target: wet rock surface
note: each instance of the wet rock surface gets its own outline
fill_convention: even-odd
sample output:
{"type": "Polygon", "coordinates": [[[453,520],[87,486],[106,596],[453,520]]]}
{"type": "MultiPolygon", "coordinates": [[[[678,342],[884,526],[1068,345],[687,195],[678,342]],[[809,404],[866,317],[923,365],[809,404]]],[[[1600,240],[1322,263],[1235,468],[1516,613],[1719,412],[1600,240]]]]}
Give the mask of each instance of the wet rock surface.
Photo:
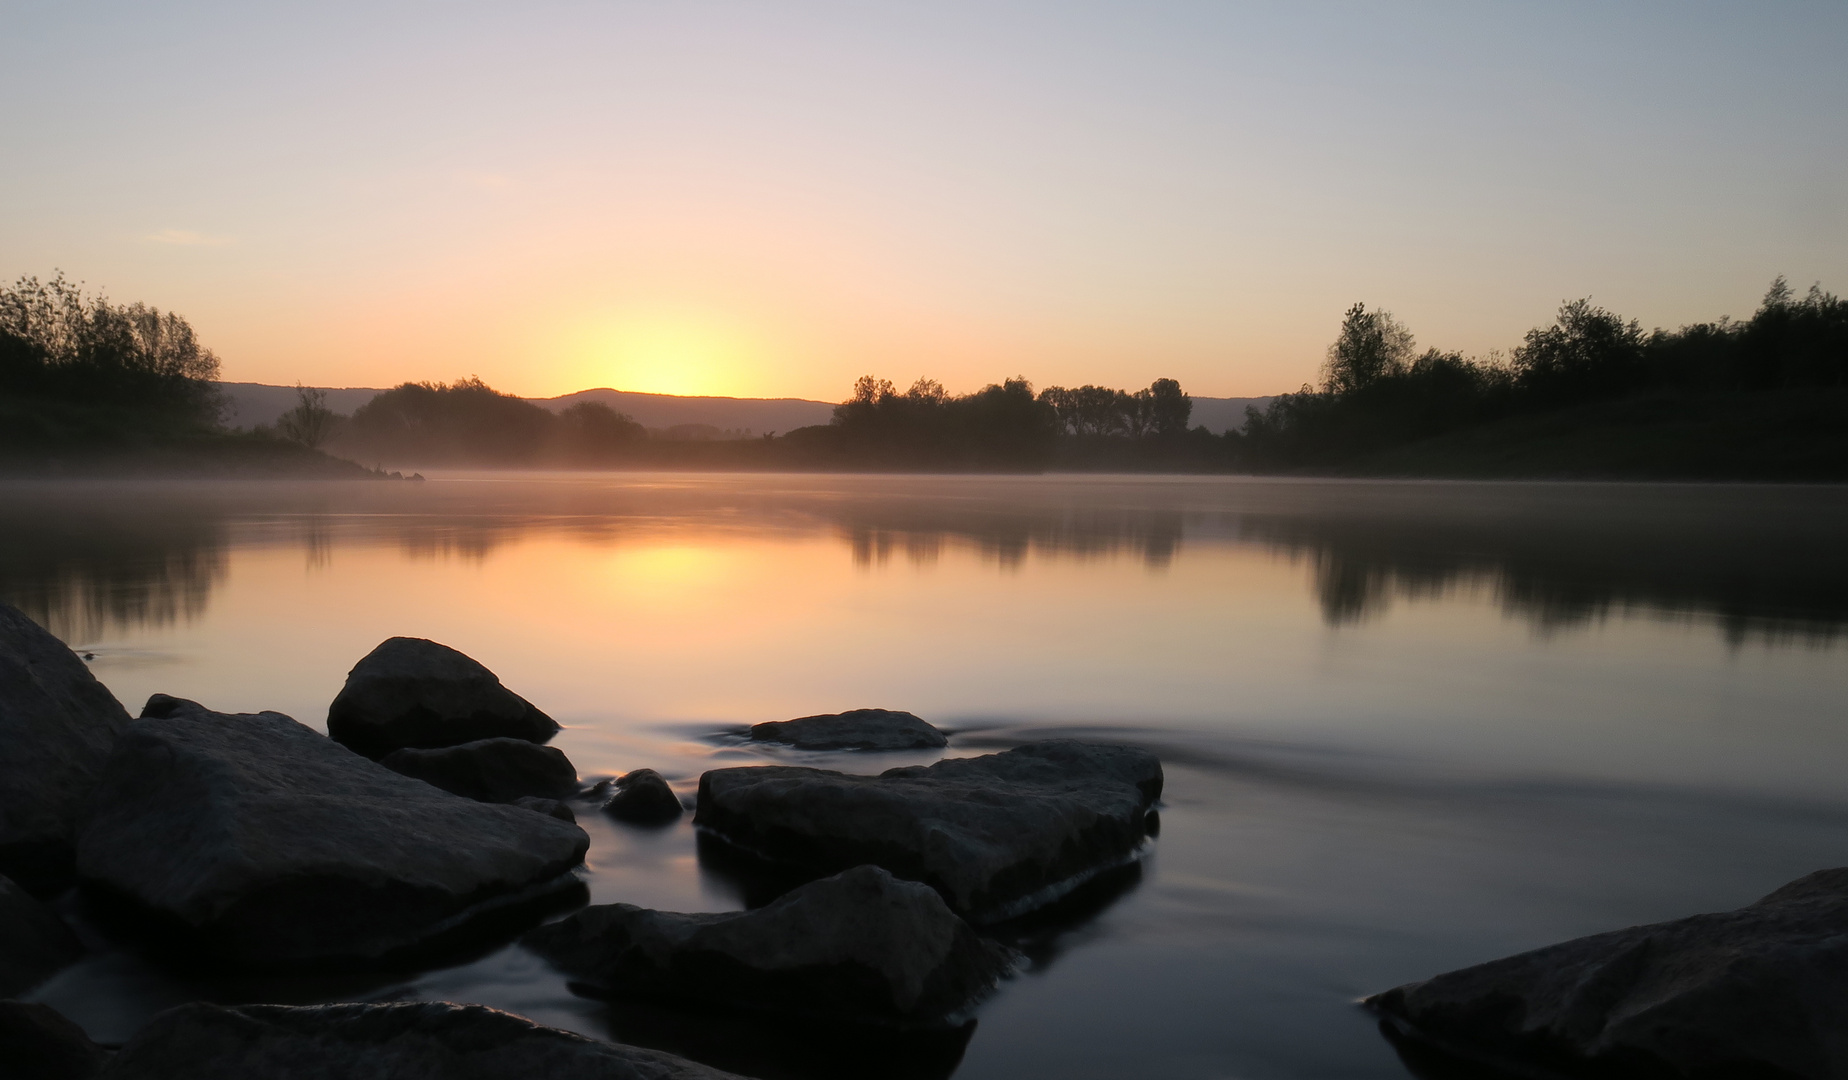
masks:
{"type": "Polygon", "coordinates": [[[525,797],[560,799],[575,792],[578,772],[563,752],[558,749],[515,738],[490,738],[443,748],[403,748],[381,757],[380,764],[395,772],[429,783],[450,793],[483,802],[510,803],[525,797]]]}
{"type": "Polygon", "coordinates": [[[1743,908],[1588,936],[1408,984],[1367,999],[1403,1051],[1448,1064],[1461,1060],[1529,1075],[1689,1078],[1839,1078],[1848,1074],[1848,922],[1848,867],[1812,873],[1743,908]]]}
{"type": "Polygon", "coordinates": [[[780,743],[806,750],[846,750],[893,751],[946,747],[947,739],[943,732],[909,712],[868,708],[752,725],[749,736],[754,740],[780,743]]]}
{"type": "Polygon", "coordinates": [[[979,937],[928,885],[898,880],[878,867],[863,866],[803,886],[758,910],[710,914],[662,912],[621,904],[594,906],[528,933],[521,942],[601,996],[713,1003],[757,1011],[898,1026],[933,1026],[957,1017],[991,989],[1013,962],[1010,950],[979,937]]]}
{"type": "Polygon", "coordinates": [[[111,753],[78,849],[78,873],[93,896],[156,922],[157,938],[218,959],[257,964],[370,962],[456,937],[582,886],[566,872],[581,860],[589,841],[579,828],[524,809],[473,802],[385,769],[279,713],[221,714],[182,700],[157,695],[111,753]]]}
{"type": "Polygon", "coordinates": [[[459,651],[423,638],[393,637],[379,645],[352,669],[344,686],[328,710],[328,736],[375,760],[401,748],[437,748],[502,737],[545,743],[557,733],[559,725],[520,696],[507,689],[489,669],[459,651]]]}
{"type": "Polygon", "coordinates": [[[589,1039],[486,1007],[445,1002],[408,1002],[384,1004],[339,1004],[305,1007],[250,1005],[229,1008],[203,1003],[184,1005],[158,1015],[120,1050],[103,1075],[109,1080],[330,1080],[662,1080],[737,1080],[734,1076],[667,1053],[589,1039]]]}
{"type": "Polygon", "coordinates": [[[76,824],[115,741],[131,721],[125,710],[71,650],[17,609],[0,602],[0,871],[34,892],[43,892],[63,884],[70,872],[76,824]]]}
{"type": "Polygon", "coordinates": [[[0,998],[12,997],[38,984],[60,969],[78,959],[85,950],[56,912],[30,895],[10,879],[0,876],[0,998]]]}
{"type": "Polygon", "coordinates": [[[1013,917],[1048,903],[1093,875],[1134,857],[1146,835],[1146,817],[1161,791],[1162,769],[1152,753],[1129,747],[1051,740],[984,757],[945,760],[930,766],[892,769],[872,778],[801,767],[764,766],[712,770],[702,776],[695,822],[754,855],[827,873],[863,864],[879,865],[899,877],[929,884],[962,916],[980,925],[1013,917]]]}
{"type": "Polygon", "coordinates": [[[11,1080],[87,1080],[100,1074],[109,1058],[108,1052],[90,1040],[80,1027],[49,1006],[13,1001],[0,1001],[0,1074],[11,1080]]]}
{"type": "Polygon", "coordinates": [[[653,769],[640,769],[625,774],[610,784],[612,794],[602,807],[605,812],[620,820],[635,824],[659,824],[678,819],[683,812],[682,804],[665,779],[653,769]]]}

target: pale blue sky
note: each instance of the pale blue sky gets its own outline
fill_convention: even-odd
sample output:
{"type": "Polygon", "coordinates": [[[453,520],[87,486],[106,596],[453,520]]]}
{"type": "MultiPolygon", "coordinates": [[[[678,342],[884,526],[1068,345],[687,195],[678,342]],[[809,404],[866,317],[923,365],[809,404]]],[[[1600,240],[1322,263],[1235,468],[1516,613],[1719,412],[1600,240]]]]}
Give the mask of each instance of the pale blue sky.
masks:
{"type": "Polygon", "coordinates": [[[840,397],[855,374],[935,375],[956,390],[1019,372],[1038,382],[1136,384],[1167,375],[1206,395],[1274,393],[1312,378],[1343,309],[1357,299],[1395,311],[1425,344],[1476,352],[1509,347],[1567,297],[1587,296],[1652,326],[1749,313],[1773,275],[1848,290],[1848,4],[1032,3],[137,4],[4,2],[0,54],[0,275],[65,271],[124,299],[143,299],[188,314],[236,378],[363,385],[474,373],[531,395],[605,384],[634,389],[840,397]]]}

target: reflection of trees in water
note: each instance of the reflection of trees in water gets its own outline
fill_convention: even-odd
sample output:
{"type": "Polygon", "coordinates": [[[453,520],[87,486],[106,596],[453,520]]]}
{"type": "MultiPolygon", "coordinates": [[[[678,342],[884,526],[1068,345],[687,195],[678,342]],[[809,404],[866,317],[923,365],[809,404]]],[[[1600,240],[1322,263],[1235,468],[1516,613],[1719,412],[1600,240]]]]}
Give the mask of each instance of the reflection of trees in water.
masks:
{"type": "Polygon", "coordinates": [[[935,564],[946,541],[967,543],[1005,569],[1019,569],[1031,555],[1047,558],[1100,559],[1129,555],[1158,570],[1169,566],[1182,545],[1184,514],[1169,510],[1100,512],[1049,509],[1036,512],[948,514],[899,509],[886,513],[860,507],[853,512],[836,515],[837,528],[848,543],[856,566],[886,564],[894,551],[902,551],[910,562],[922,565],[935,564]]]}
{"type": "Polygon", "coordinates": [[[212,588],[226,577],[229,545],[223,523],[184,516],[169,518],[100,514],[71,516],[20,514],[19,507],[0,516],[0,594],[63,640],[76,644],[95,641],[121,629],[169,624],[194,618],[205,610],[212,588]]]}
{"type": "Polygon", "coordinates": [[[1324,619],[1331,625],[1354,624],[1382,613],[1396,601],[1429,599],[1464,590],[1490,591],[1503,608],[1546,634],[1588,626],[1615,615],[1638,614],[1661,618],[1709,619],[1717,623],[1728,641],[1828,643],[1848,625],[1848,570],[1838,564],[1833,539],[1825,533],[1766,536],[1691,535],[1667,529],[1653,535],[1632,526],[1620,531],[1518,522],[1503,528],[1454,529],[1408,522],[1334,522],[1303,519],[1244,518],[1239,534],[1309,560],[1324,619]]]}

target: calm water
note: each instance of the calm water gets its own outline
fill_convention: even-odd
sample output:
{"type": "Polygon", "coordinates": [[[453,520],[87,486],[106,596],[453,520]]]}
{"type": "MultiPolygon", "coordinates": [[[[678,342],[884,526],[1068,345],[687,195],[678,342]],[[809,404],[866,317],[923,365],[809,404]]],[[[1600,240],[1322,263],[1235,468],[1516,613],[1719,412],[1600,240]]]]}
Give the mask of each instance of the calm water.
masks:
{"type": "MultiPolygon", "coordinates": [[[[413,484],[9,485],[0,488],[0,593],[94,658],[93,669],[132,710],[157,690],[230,711],[277,709],[317,727],[351,664],[387,635],[428,636],[466,651],[568,727],[557,741],[587,778],[654,766],[689,792],[704,768],[777,759],[872,772],[922,756],[775,754],[736,743],[743,724],[868,705],[907,709],[956,732],[950,754],[980,753],[1056,732],[1135,742],[1160,752],[1169,776],[1162,832],[1145,864],[1055,919],[1019,929],[1032,962],[983,1008],[967,1040],[885,1041],[584,1001],[517,945],[449,969],[333,981],[186,978],[108,946],[37,992],[104,1040],[120,1040],[151,1012],[185,999],[313,1001],[423,997],[482,1002],[589,1034],[670,1048],[757,1076],[1333,1078],[1407,1075],[1354,999],[1410,979],[1583,933],[1746,903],[1799,874],[1848,861],[1848,488],[1256,481],[1247,479],[501,475],[444,477],[413,484]]],[[[582,810],[593,898],[681,910],[734,910],[757,891],[700,854],[691,826],[637,831],[582,810]]]]}

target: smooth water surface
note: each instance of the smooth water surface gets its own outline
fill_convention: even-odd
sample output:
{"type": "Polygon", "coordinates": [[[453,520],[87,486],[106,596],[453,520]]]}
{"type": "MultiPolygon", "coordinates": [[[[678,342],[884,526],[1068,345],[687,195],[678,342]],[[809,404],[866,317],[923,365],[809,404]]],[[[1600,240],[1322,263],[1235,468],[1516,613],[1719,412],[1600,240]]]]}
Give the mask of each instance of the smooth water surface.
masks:
{"type": "MultiPolygon", "coordinates": [[[[156,690],[227,711],[280,710],[318,728],[350,665],[388,635],[423,635],[463,649],[568,727],[556,741],[588,779],[653,766],[689,795],[704,768],[779,759],[871,772],[930,756],[777,753],[739,743],[744,724],[864,705],[908,709],[954,732],[950,754],[982,753],[1053,733],[1134,742],[1160,753],[1169,776],[1160,835],[1138,872],[1116,876],[1052,917],[1013,931],[1031,959],[959,1036],[901,1040],[585,1001],[518,945],[442,970],[335,979],[227,979],[171,971],[109,946],[37,991],[104,1041],[121,1039],[154,1010],[189,999],[312,1001],[422,997],[483,1002],[588,1034],[665,1047],[760,1077],[1398,1077],[1406,1072],[1355,999],[1401,982],[1579,934],[1744,904],[1803,872],[1848,862],[1848,489],[1819,487],[1269,481],[1233,478],[556,475],[441,476],[426,483],[11,484],[0,487],[0,593],[78,648],[131,711],[156,690]]],[[[700,847],[688,822],[653,832],[615,824],[582,803],[592,898],[680,910],[732,910],[761,895],[700,847]]]]}

